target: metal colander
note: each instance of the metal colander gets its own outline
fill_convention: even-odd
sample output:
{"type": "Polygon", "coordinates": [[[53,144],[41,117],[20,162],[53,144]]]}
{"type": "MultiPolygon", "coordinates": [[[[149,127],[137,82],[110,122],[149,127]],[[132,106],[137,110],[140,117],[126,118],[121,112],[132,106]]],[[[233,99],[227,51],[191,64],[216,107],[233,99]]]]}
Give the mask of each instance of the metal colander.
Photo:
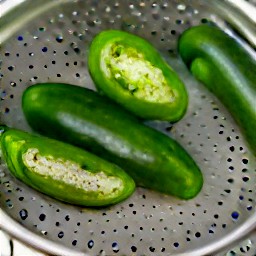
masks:
{"type": "MultiPolygon", "coordinates": [[[[27,0],[1,18],[0,27],[0,37],[2,42],[0,50],[0,122],[9,126],[25,130],[31,131],[24,118],[21,107],[22,92],[30,85],[41,82],[54,82],[69,83],[94,89],[94,85],[88,72],[87,61],[89,45],[95,35],[105,29],[122,29],[138,35],[150,41],[161,53],[166,60],[177,72],[186,85],[190,98],[189,108],[184,118],[174,125],[164,122],[147,122],[147,124],[173,137],[191,154],[202,170],[205,182],[202,190],[197,197],[189,201],[185,201],[142,188],[137,188],[135,193],[127,200],[117,205],[101,209],[83,208],[62,203],[35,191],[11,176],[3,160],[0,167],[0,188],[1,226],[15,236],[27,243],[52,254],[67,255],[201,255],[214,253],[245,235],[256,227],[256,161],[238,127],[226,109],[204,86],[194,79],[180,59],[177,50],[177,41],[180,34],[188,27],[203,23],[214,22],[231,35],[235,37],[253,54],[253,37],[250,33],[251,28],[255,30],[255,24],[248,19],[248,23],[239,23],[247,20],[246,16],[235,7],[223,1],[183,0],[162,1],[140,0],[133,1],[119,0],[109,1],[81,0],[57,1],[59,0],[31,1],[27,0]],[[241,29],[242,24],[246,24],[245,29],[241,29]]],[[[252,11],[256,4],[255,0],[251,1],[252,11]]]]}

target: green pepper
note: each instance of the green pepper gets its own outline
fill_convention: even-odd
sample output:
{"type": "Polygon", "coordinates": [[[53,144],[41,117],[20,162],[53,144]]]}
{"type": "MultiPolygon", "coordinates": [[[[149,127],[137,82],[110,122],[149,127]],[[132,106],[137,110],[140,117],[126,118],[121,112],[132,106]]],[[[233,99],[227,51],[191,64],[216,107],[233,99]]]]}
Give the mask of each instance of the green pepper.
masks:
{"type": "Polygon", "coordinates": [[[165,120],[174,122],[182,118],[186,111],[188,103],[188,98],[186,89],[176,73],[174,71],[161,56],[157,50],[147,41],[140,37],[123,31],[113,30],[108,30],[102,32],[95,37],[90,46],[88,61],[89,69],[92,78],[98,90],[136,115],[144,119],[150,119],[165,120]]]}
{"type": "Polygon", "coordinates": [[[182,58],[196,78],[204,83],[207,88],[216,95],[227,108],[240,127],[256,155],[256,67],[256,61],[237,41],[215,26],[201,25],[189,29],[182,34],[179,41],[179,51],[182,58]]]}
{"type": "Polygon", "coordinates": [[[126,174],[121,168],[77,147],[51,139],[31,134],[18,130],[9,128],[4,126],[0,126],[1,133],[0,142],[3,157],[7,164],[10,171],[14,176],[22,181],[29,186],[52,197],[68,203],[86,206],[105,206],[117,203],[123,200],[132,194],[135,188],[135,184],[131,177],[126,174]]]}
{"type": "Polygon", "coordinates": [[[23,110],[27,120],[31,127],[36,131],[47,136],[62,140],[83,148],[105,159],[118,165],[126,171],[135,181],[137,185],[152,189],[186,199],[192,198],[200,191],[203,181],[202,175],[196,164],[186,151],[176,142],[168,136],[160,132],[141,123],[134,115],[122,108],[106,97],[86,88],[64,84],[38,84],[27,88],[23,95],[23,110]]]}

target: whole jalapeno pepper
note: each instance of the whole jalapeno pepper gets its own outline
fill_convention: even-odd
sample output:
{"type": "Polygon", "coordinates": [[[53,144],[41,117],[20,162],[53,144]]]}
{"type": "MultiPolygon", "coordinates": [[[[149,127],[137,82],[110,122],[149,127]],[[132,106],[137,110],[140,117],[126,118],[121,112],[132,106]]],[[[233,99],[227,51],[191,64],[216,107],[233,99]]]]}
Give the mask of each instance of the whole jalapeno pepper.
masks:
{"type": "Polygon", "coordinates": [[[255,155],[256,153],[256,61],[237,41],[215,26],[203,25],[190,28],[182,34],[179,40],[179,51],[182,58],[193,74],[197,79],[203,82],[208,89],[214,93],[227,108],[230,112],[243,132],[255,155]]]}
{"type": "Polygon", "coordinates": [[[123,31],[115,30],[107,30],[98,34],[93,40],[90,46],[88,61],[89,70],[92,78],[98,90],[136,115],[144,119],[149,119],[164,120],[174,122],[182,118],[186,111],[188,103],[188,98],[185,86],[174,71],[161,56],[157,50],[147,41],[140,37],[123,31]]]}
{"type": "Polygon", "coordinates": [[[123,200],[132,194],[135,188],[135,183],[121,168],[79,148],[55,140],[34,135],[18,130],[9,128],[5,126],[0,126],[0,143],[3,157],[5,160],[10,171],[14,176],[22,181],[29,186],[52,197],[68,203],[84,206],[105,206],[117,203],[123,200]]]}
{"type": "Polygon", "coordinates": [[[64,84],[38,84],[27,88],[23,95],[23,110],[26,118],[31,127],[36,131],[44,135],[68,142],[85,149],[107,160],[116,164],[122,168],[133,178],[137,185],[152,189],[168,194],[174,195],[181,198],[188,199],[196,196],[201,189],[203,182],[203,177],[197,165],[186,151],[175,141],[168,136],[158,131],[143,124],[132,114],[119,106],[109,99],[91,90],[81,87],[64,84]]]}

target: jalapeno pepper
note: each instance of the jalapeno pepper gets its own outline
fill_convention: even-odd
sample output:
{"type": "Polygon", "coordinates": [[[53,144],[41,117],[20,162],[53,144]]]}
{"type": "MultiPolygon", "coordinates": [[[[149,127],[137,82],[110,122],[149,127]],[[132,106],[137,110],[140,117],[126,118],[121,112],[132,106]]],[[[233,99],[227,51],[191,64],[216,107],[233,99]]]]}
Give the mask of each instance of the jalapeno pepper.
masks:
{"type": "Polygon", "coordinates": [[[202,187],[203,180],[201,172],[194,161],[180,145],[168,136],[149,127],[141,123],[136,117],[107,98],[91,90],[81,87],[64,84],[37,84],[26,89],[23,95],[23,110],[29,124],[36,131],[47,136],[62,140],[86,149],[103,158],[118,165],[126,171],[135,181],[137,185],[152,189],[186,199],[196,196],[202,187]]]}
{"type": "Polygon", "coordinates": [[[4,126],[0,126],[1,133],[0,142],[2,153],[11,173],[26,184],[35,189],[50,196],[65,202],[85,206],[104,206],[117,203],[125,199],[133,193],[135,186],[134,182],[121,168],[79,148],[55,140],[34,135],[18,130],[9,128],[4,126]]]}
{"type": "Polygon", "coordinates": [[[180,37],[179,44],[179,51],[181,56],[195,77],[204,83],[207,88],[214,93],[227,108],[240,127],[256,155],[256,61],[239,43],[217,27],[205,25],[200,25],[189,29],[180,37]]]}
{"type": "Polygon", "coordinates": [[[157,50],[147,41],[142,38],[123,31],[113,30],[108,30],[102,32],[95,37],[91,44],[88,59],[89,70],[92,78],[98,90],[127,109],[143,119],[152,119],[165,120],[173,122],[181,119],[185,112],[188,104],[188,98],[186,89],[182,82],[174,71],[161,56],[157,50]]]}

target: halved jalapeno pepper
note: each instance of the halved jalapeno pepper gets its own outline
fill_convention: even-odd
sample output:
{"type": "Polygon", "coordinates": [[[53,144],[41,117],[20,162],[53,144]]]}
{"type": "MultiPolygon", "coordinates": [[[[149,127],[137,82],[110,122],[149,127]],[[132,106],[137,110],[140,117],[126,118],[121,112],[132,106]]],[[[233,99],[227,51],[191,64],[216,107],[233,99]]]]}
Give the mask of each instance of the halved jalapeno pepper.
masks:
{"type": "Polygon", "coordinates": [[[59,200],[73,204],[85,206],[104,206],[114,204],[123,200],[132,194],[135,188],[135,183],[121,168],[81,149],[75,147],[71,145],[51,139],[30,134],[22,131],[2,126],[0,128],[1,132],[0,143],[3,157],[5,160],[11,173],[26,184],[35,189],[59,200]]]}
{"type": "Polygon", "coordinates": [[[97,89],[116,102],[143,119],[151,119],[164,120],[173,122],[181,119],[185,112],[188,104],[188,98],[186,88],[178,76],[162,57],[156,49],[147,41],[140,37],[123,31],[115,30],[108,30],[102,32],[95,37],[91,44],[88,63],[91,76],[96,85],[97,89]]]}

